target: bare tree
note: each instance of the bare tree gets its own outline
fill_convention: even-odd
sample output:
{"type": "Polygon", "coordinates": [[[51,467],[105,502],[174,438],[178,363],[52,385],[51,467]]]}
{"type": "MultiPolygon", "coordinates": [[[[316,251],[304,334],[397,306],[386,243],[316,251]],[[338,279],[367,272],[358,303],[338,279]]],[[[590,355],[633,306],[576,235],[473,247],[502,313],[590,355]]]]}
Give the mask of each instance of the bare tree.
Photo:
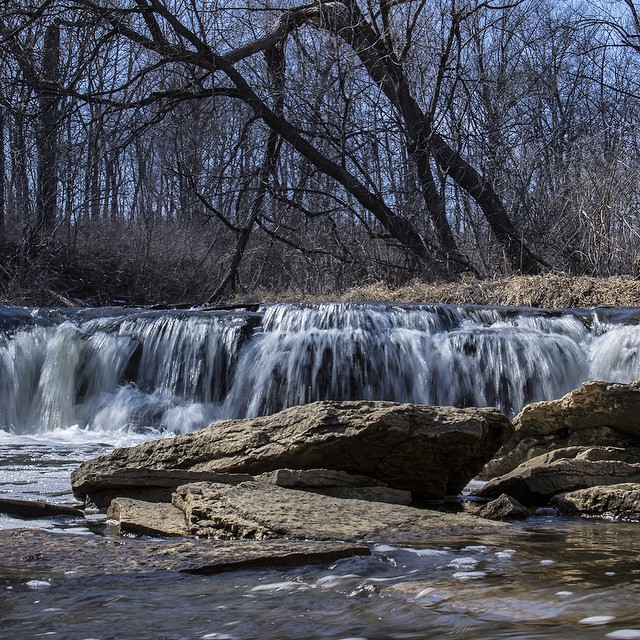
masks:
{"type": "Polygon", "coordinates": [[[470,0],[334,1],[297,5],[261,2],[221,7],[182,0],[7,0],[0,23],[1,89],[4,102],[4,214],[6,246],[40,250],[47,241],[50,289],[65,281],[65,295],[104,288],[112,296],[145,301],[165,296],[181,300],[221,300],[247,288],[295,286],[312,292],[346,287],[368,278],[399,283],[415,277],[447,277],[465,271],[486,275],[499,271],[533,273],[550,267],[580,273],[610,273],[637,270],[638,112],[633,2],[627,2],[626,18],[596,15],[586,6],[522,0],[500,5],[470,0]]]}

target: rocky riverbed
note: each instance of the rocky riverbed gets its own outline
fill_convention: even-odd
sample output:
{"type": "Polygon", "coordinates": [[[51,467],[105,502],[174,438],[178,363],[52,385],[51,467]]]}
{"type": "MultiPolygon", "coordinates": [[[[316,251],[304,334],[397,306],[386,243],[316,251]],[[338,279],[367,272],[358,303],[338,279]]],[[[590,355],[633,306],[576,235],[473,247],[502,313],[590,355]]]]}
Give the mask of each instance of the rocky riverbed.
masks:
{"type": "MultiPolygon", "coordinates": [[[[86,605],[87,595],[98,587],[117,599],[151,575],[183,595],[192,587],[169,576],[232,574],[245,577],[225,581],[249,597],[262,592],[261,579],[270,594],[310,593],[306,602],[321,602],[323,585],[339,585],[335,607],[346,607],[344,623],[314,625],[312,613],[302,614],[306,637],[367,637],[376,629],[390,638],[447,637],[454,629],[438,627],[446,617],[454,625],[474,624],[466,638],[543,638],[550,625],[568,638],[602,638],[601,626],[607,627],[607,638],[639,638],[630,614],[635,570],[630,563],[618,566],[614,558],[624,547],[633,550],[640,503],[640,384],[590,383],[559,400],[527,406],[511,423],[496,410],[437,408],[385,402],[315,403],[263,418],[222,422],[195,433],[117,450],[84,463],[72,473],[75,495],[109,512],[109,535],[71,534],[74,525],[49,531],[21,528],[0,532],[3,553],[1,576],[6,589],[6,602],[59,637],[82,637],[80,629],[66,635],[58,623],[45,624],[37,609],[17,607],[14,594],[32,592],[53,611],[62,591],[86,605]],[[544,518],[559,511],[617,522],[619,528],[579,529],[593,539],[593,557],[586,550],[592,543],[569,541],[577,522],[544,527],[544,518]],[[413,632],[401,631],[402,624],[370,623],[366,627],[346,601],[367,597],[379,614],[409,607],[413,632]],[[465,502],[465,509],[453,514],[449,508],[466,483],[481,472],[488,481],[475,494],[490,503],[465,502]],[[532,625],[542,625],[533,636],[513,625],[532,625]],[[438,617],[427,624],[416,612],[428,610],[438,617]],[[579,547],[582,551],[578,565],[568,561],[579,547]],[[627,542],[609,540],[617,531],[627,542]],[[606,582],[617,585],[615,597],[606,582]]],[[[167,638],[250,638],[253,632],[221,614],[211,633],[189,630],[181,634],[168,618],[162,622],[167,638]]],[[[22,504],[14,500],[0,504],[0,509],[22,518],[81,520],[83,513],[62,508],[59,514],[36,502],[22,504]]],[[[26,621],[15,614],[6,613],[7,634],[26,621]]],[[[274,622],[278,637],[293,639],[292,630],[274,622]]],[[[115,625],[113,634],[93,632],[95,637],[109,638],[125,632],[115,625]]],[[[145,637],[141,627],[133,621],[133,636],[145,637]]],[[[87,604],[96,620],[106,618],[87,604]]],[[[263,607],[260,619],[270,619],[263,607]]]]}

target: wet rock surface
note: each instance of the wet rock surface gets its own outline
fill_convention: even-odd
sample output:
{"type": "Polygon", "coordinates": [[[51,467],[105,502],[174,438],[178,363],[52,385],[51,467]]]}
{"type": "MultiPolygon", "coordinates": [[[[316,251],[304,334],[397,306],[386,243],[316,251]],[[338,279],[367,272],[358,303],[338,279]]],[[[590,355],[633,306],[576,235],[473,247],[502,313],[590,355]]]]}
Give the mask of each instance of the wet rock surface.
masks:
{"type": "Polygon", "coordinates": [[[76,508],[52,503],[40,500],[25,500],[2,498],[0,500],[0,513],[2,513],[25,519],[33,519],[55,517],[61,516],[66,517],[84,519],[84,512],[76,508]]]}
{"type": "Polygon", "coordinates": [[[0,531],[0,541],[3,551],[0,561],[0,573],[6,579],[41,579],[88,576],[108,574],[125,574],[154,571],[174,571],[201,574],[210,574],[247,568],[282,567],[318,563],[329,563],[341,558],[357,555],[370,555],[370,549],[364,545],[334,542],[295,541],[291,540],[237,541],[154,539],[119,539],[56,533],[33,529],[0,531]]]}
{"type": "Polygon", "coordinates": [[[638,521],[640,517],[640,483],[622,483],[608,486],[596,486],[555,496],[552,501],[560,512],[570,515],[576,515],[638,521]]]}
{"type": "Polygon", "coordinates": [[[335,402],[325,401],[287,409],[271,416],[216,423],[200,431],[171,439],[157,440],[126,449],[117,449],[107,455],[84,463],[72,476],[74,494],[81,497],[126,486],[129,497],[136,497],[131,489],[139,480],[127,480],[130,473],[139,478],[148,470],[156,472],[223,473],[256,475],[280,469],[327,469],[368,476],[393,488],[411,492],[417,499],[441,499],[448,495],[457,495],[510,436],[512,429],[508,419],[497,410],[489,408],[471,408],[435,407],[387,402],[335,402]]]}
{"type": "Polygon", "coordinates": [[[640,448],[640,380],[627,384],[595,381],[587,383],[557,400],[533,403],[526,406],[513,420],[514,432],[507,442],[481,472],[482,477],[489,478],[508,473],[527,460],[551,451],[572,446],[586,446],[591,445],[640,448]]]}

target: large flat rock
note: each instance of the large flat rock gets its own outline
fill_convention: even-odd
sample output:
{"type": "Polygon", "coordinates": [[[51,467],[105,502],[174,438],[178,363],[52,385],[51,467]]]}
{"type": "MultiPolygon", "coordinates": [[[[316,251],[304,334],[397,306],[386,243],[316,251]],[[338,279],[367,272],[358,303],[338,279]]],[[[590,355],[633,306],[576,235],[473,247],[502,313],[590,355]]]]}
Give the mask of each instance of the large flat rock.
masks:
{"type": "Polygon", "coordinates": [[[453,514],[405,506],[337,498],[255,482],[247,482],[235,486],[212,483],[198,483],[179,487],[174,495],[173,503],[185,513],[191,535],[225,538],[277,538],[374,542],[417,544],[434,537],[487,533],[503,530],[506,525],[463,513],[453,514]]]}
{"type": "Polygon", "coordinates": [[[366,545],[332,542],[281,540],[249,541],[236,540],[230,541],[183,539],[117,539],[88,535],[54,533],[35,529],[18,530],[0,531],[0,545],[2,549],[0,571],[4,579],[38,579],[76,577],[109,574],[125,574],[155,571],[173,571],[206,574],[249,568],[281,567],[333,562],[338,559],[358,555],[371,555],[366,545]]]}
{"type": "Polygon", "coordinates": [[[280,469],[327,469],[368,476],[397,489],[411,491],[417,499],[442,499],[445,495],[457,495],[507,439],[512,430],[509,420],[493,408],[471,408],[435,407],[387,402],[335,402],[325,401],[287,409],[272,416],[216,423],[200,431],[172,438],[148,442],[128,449],[117,449],[107,455],[85,463],[72,474],[73,492],[80,497],[91,496],[102,491],[115,491],[125,483],[129,488],[136,483],[126,481],[127,474],[134,473],[139,478],[147,472],[187,472],[196,474],[223,473],[256,475],[280,469]]]}

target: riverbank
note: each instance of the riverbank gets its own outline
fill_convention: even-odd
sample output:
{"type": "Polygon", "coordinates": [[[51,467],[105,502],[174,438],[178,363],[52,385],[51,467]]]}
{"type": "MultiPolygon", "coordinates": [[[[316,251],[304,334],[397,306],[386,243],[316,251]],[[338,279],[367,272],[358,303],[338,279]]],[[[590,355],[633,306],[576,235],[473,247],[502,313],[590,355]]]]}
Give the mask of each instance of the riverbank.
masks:
{"type": "Polygon", "coordinates": [[[584,276],[570,276],[562,274],[547,274],[539,276],[512,276],[481,280],[473,278],[467,278],[451,282],[424,282],[416,281],[400,287],[392,287],[382,282],[371,283],[339,293],[324,295],[307,295],[301,292],[290,291],[277,294],[261,291],[236,297],[232,303],[247,303],[297,301],[319,302],[332,301],[369,301],[415,303],[442,303],[459,305],[466,304],[512,306],[521,306],[556,309],[568,308],[617,307],[640,307],[640,280],[627,277],[600,278],[584,276]]]}
{"type": "MultiPolygon", "coordinates": [[[[417,280],[396,288],[384,282],[374,282],[343,290],[310,293],[302,289],[274,290],[258,289],[241,293],[216,303],[221,307],[278,302],[378,301],[382,302],[466,304],[533,307],[554,309],[608,307],[640,307],[640,279],[629,277],[608,277],[571,276],[553,273],[539,276],[510,276],[482,279],[468,277],[449,282],[426,282],[417,280]]],[[[25,287],[0,290],[0,304],[11,306],[42,307],[63,307],[116,305],[141,306],[151,305],[163,308],[209,305],[206,299],[173,300],[150,294],[143,301],[124,297],[112,299],[105,293],[85,298],[80,298],[39,286],[35,282],[31,289],[25,287]]]]}

